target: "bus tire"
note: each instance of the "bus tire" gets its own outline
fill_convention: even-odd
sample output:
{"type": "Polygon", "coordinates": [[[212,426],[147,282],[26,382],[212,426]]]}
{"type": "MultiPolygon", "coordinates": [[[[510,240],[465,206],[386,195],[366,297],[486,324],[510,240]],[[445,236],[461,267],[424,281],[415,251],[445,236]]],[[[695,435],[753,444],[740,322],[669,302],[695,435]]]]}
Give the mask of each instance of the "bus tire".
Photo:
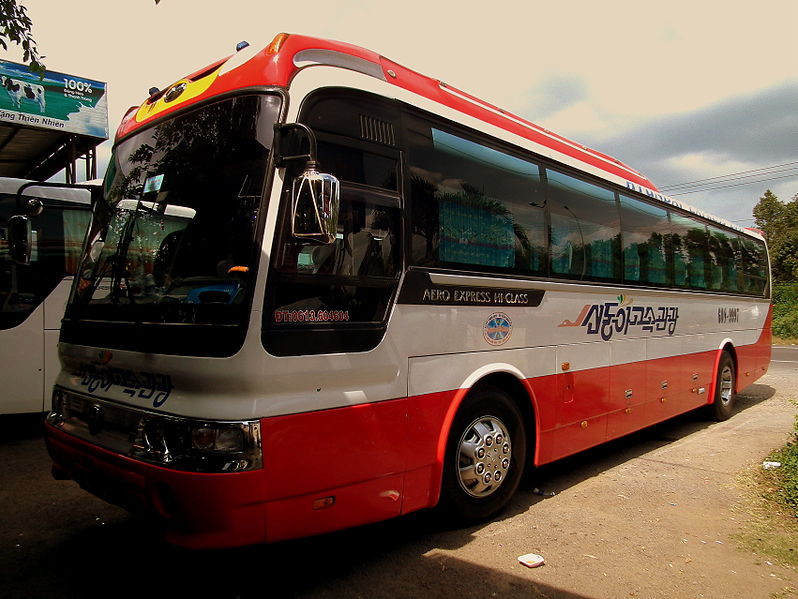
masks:
{"type": "Polygon", "coordinates": [[[724,421],[731,417],[734,409],[735,399],[735,367],[733,358],[727,351],[723,351],[719,360],[714,389],[713,403],[708,406],[709,413],[712,418],[718,421],[724,421]]]}
{"type": "Polygon", "coordinates": [[[475,390],[466,397],[455,417],[448,437],[442,484],[440,506],[446,516],[461,522],[484,520],[500,512],[508,503],[517,489],[523,472],[526,455],[526,433],[520,411],[511,398],[503,391],[494,387],[485,386],[475,390]]]}

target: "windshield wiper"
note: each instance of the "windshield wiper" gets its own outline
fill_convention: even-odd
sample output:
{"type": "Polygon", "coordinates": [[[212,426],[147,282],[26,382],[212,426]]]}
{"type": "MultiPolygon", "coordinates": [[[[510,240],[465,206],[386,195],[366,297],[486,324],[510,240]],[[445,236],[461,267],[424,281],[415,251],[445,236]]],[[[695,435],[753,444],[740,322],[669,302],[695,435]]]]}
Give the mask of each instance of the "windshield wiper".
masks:
{"type": "Polygon", "coordinates": [[[127,298],[130,304],[136,304],[128,277],[128,272],[125,266],[129,249],[133,238],[133,230],[138,217],[139,212],[138,207],[134,210],[130,211],[127,222],[126,222],[115,254],[109,258],[112,267],[111,298],[112,303],[119,303],[121,287],[124,281],[127,298]]]}

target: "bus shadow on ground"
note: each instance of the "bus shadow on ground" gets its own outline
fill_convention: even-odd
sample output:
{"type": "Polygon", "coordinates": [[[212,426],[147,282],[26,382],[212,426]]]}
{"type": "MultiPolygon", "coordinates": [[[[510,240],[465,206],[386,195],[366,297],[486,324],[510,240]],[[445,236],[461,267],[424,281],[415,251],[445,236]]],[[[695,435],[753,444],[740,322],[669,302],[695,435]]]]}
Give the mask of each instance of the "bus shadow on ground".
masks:
{"type": "MultiPolygon", "coordinates": [[[[18,580],[5,581],[6,596],[65,597],[212,597],[216,599],[297,598],[306,597],[388,599],[435,596],[464,598],[517,597],[556,599],[590,599],[584,595],[560,589],[525,576],[510,574],[449,555],[429,553],[440,546],[466,544],[475,529],[441,530],[429,512],[390,521],[311,538],[268,545],[222,550],[191,551],[156,542],[154,531],[134,518],[84,530],[35,561],[26,561],[18,580]]],[[[516,562],[514,555],[507,558],[510,564],[516,562]]]]}
{"type": "Polygon", "coordinates": [[[13,442],[40,437],[43,435],[44,427],[45,413],[28,413],[24,414],[4,414],[0,415],[0,444],[8,442],[13,442]]]}
{"type": "Polygon", "coordinates": [[[449,556],[427,556],[420,552],[430,545],[428,532],[417,530],[417,524],[371,526],[344,533],[273,545],[218,551],[191,552],[144,540],[139,527],[131,524],[118,527],[127,538],[125,543],[109,542],[105,535],[91,534],[83,535],[45,555],[41,562],[26,566],[25,580],[12,580],[3,584],[2,597],[74,598],[181,597],[212,597],[216,599],[293,598],[351,598],[456,597],[460,598],[521,597],[556,599],[589,599],[582,595],[449,556]]]}

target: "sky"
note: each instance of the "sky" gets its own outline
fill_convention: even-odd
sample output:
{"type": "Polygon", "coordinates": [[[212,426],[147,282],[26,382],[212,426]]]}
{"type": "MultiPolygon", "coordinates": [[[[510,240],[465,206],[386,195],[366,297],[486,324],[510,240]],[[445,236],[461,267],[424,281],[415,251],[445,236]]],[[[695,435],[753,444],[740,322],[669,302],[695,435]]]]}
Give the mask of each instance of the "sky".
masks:
{"type": "MultiPolygon", "coordinates": [[[[740,173],[739,178],[708,181],[717,189],[673,187],[672,197],[747,227],[753,225],[751,210],[767,188],[785,202],[798,194],[798,48],[795,43],[798,3],[794,0],[760,0],[754,3],[702,0],[658,2],[617,0],[560,2],[441,0],[338,0],[268,1],[146,0],[21,0],[33,22],[33,34],[48,69],[107,82],[110,132],[114,132],[127,108],[142,103],[152,85],[161,88],[231,52],[242,39],[263,47],[279,32],[299,33],[362,45],[407,67],[436,78],[585,145],[610,154],[638,170],[667,192],[668,186],[740,173]]],[[[99,147],[100,175],[107,164],[111,143],[99,147]]],[[[2,58],[21,62],[21,52],[13,47],[2,58]]]]}

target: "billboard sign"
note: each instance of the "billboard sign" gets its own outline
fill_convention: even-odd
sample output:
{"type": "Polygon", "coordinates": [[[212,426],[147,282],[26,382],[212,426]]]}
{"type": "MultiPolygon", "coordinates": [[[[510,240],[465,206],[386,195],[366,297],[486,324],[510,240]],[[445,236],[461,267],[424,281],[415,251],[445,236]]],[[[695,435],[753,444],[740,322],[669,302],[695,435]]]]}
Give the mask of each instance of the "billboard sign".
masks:
{"type": "Polygon", "coordinates": [[[42,78],[30,71],[26,65],[0,60],[0,122],[45,129],[55,130],[108,140],[108,116],[106,84],[98,81],[48,70],[42,78]]]}

